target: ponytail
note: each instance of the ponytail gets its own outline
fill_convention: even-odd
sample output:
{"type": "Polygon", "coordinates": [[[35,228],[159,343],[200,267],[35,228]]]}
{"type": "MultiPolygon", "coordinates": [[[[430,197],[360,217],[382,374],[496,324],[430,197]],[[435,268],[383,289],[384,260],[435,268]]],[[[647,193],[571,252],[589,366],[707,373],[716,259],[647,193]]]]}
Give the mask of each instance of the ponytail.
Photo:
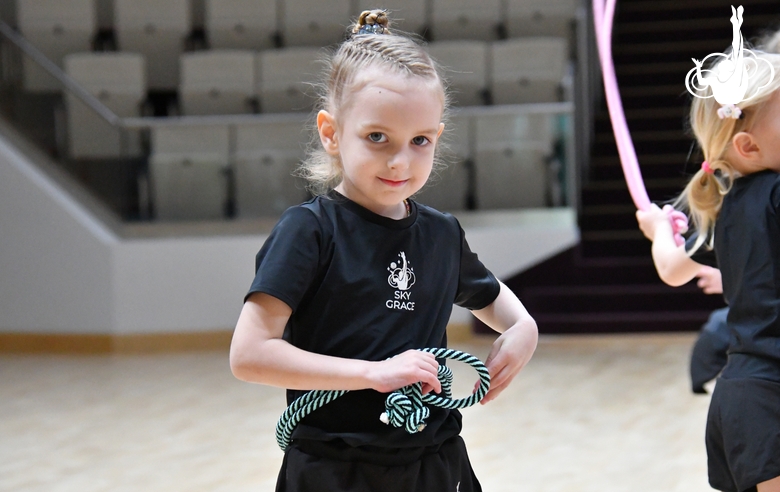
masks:
{"type": "Polygon", "coordinates": [[[756,116],[762,106],[780,86],[780,55],[756,52],[768,63],[760,63],[750,76],[746,93],[749,97],[735,105],[721,105],[713,98],[710,87],[692,102],[690,113],[690,127],[695,136],[705,160],[705,165],[692,176],[684,191],[674,202],[675,209],[688,210],[690,219],[698,234],[697,242],[692,252],[706,241],[712,246],[714,225],[722,206],[725,195],[731,190],[733,183],[740,175],[727,158],[728,151],[733,145],[733,137],[739,133],[752,131],[756,116]]]}

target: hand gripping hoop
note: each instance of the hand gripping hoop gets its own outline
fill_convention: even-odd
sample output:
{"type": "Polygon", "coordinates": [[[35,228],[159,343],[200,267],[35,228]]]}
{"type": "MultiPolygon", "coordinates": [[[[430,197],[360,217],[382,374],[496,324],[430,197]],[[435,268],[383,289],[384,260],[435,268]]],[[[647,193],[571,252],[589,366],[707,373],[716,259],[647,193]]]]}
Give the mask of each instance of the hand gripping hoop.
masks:
{"type": "MultiPolygon", "coordinates": [[[[439,365],[438,378],[442,385],[442,395],[430,393],[426,395],[421,395],[421,383],[412,384],[390,393],[385,402],[386,411],[380,416],[380,420],[395,427],[403,427],[410,434],[422,431],[425,427],[425,420],[431,413],[424,403],[447,409],[458,409],[470,407],[482,400],[489,390],[490,384],[489,371],[481,360],[467,353],[447,348],[425,348],[419,350],[432,354],[437,358],[449,359],[469,364],[476,370],[480,378],[479,387],[473,394],[465,398],[453,400],[451,396],[452,371],[444,365],[439,365]]],[[[345,390],[313,390],[297,398],[284,412],[277,423],[276,438],[279,446],[284,452],[289,447],[293,430],[305,416],[349,392],[345,390]]]]}

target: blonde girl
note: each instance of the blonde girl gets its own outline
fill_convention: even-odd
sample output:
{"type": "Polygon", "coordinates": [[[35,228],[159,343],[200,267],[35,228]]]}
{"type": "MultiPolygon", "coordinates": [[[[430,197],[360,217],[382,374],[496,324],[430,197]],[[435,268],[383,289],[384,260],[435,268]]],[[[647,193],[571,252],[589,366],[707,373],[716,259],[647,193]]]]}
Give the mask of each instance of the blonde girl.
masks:
{"type": "MultiPolygon", "coordinates": [[[[769,492],[780,491],[780,323],[780,173],[780,60],[780,54],[758,53],[763,60],[750,75],[747,99],[735,106],[718,104],[713,98],[693,100],[690,116],[691,126],[704,157],[701,168],[691,179],[676,205],[688,208],[701,245],[712,244],[722,277],[724,295],[730,307],[727,323],[730,334],[728,360],[714,391],[708,416],[706,438],[710,484],[718,490],[738,492],[749,491],[769,492]]],[[[695,246],[693,258],[687,256],[683,247],[676,247],[667,215],[656,206],[649,211],[637,213],[641,229],[652,242],[652,254],[660,275],[670,285],[680,285],[692,279],[702,267],[694,261],[702,248],[695,246]]]]}
{"type": "Polygon", "coordinates": [[[304,172],[320,195],[285,212],[256,257],[256,274],[236,326],[230,353],[231,368],[237,379],[287,388],[289,402],[307,390],[351,390],[346,395],[313,412],[297,426],[278,477],[277,491],[477,491],[481,488],[473,472],[460,434],[461,420],[459,412],[433,407],[424,430],[414,434],[383,424],[379,419],[387,392],[421,381],[424,392],[441,390],[435,357],[414,349],[446,346],[446,326],[454,303],[472,310],[477,317],[501,333],[485,362],[493,379],[484,404],[500,394],[532,356],[537,342],[537,326],[516,297],[486,269],[469,247],[457,219],[409,199],[426,183],[434,164],[436,147],[443,132],[447,99],[444,82],[435,64],[420,45],[408,37],[389,33],[387,15],[380,10],[363,13],[350,38],[340,45],[329,63],[317,124],[318,146],[304,166],[304,172]]]}

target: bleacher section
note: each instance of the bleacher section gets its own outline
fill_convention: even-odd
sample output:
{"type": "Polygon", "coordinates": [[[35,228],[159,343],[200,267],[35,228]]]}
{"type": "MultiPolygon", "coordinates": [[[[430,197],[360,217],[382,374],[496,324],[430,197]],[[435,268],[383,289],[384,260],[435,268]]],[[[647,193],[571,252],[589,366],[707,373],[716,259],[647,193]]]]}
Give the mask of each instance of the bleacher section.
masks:
{"type": "Polygon", "coordinates": [[[216,125],[195,125],[191,126],[165,127],[152,129],[152,152],[149,163],[151,184],[156,217],[161,220],[213,220],[224,216],[227,203],[227,173],[229,158],[229,133],[227,127],[216,125]]]}
{"type": "Polygon", "coordinates": [[[241,49],[260,50],[274,47],[277,33],[277,0],[205,0],[205,31],[207,35],[208,43],[211,49],[241,49]]]}
{"type": "Polygon", "coordinates": [[[257,56],[252,50],[211,50],[186,53],[180,57],[181,80],[179,86],[179,96],[182,115],[190,115],[239,114],[256,112],[257,100],[257,56]]]}
{"type": "Polygon", "coordinates": [[[115,0],[114,6],[115,32],[117,44],[120,51],[142,53],[146,59],[149,87],[153,89],[175,89],[179,81],[179,58],[184,51],[186,39],[192,29],[190,0],[115,0]]]}
{"type": "MultiPolygon", "coordinates": [[[[91,49],[91,44],[97,29],[94,0],[17,0],[17,21],[20,32],[47,57],[61,67],[66,54],[88,51],[91,49]]],[[[60,84],[29,58],[23,58],[23,82],[25,90],[32,92],[59,92],[60,84]]]]}
{"type": "MultiPolygon", "coordinates": [[[[137,117],[142,115],[142,108],[147,92],[147,74],[144,57],[136,53],[112,52],[114,53],[75,53],[66,56],[64,62],[66,73],[120,117],[137,117]]],[[[68,148],[70,156],[77,159],[100,158],[117,158],[123,155],[138,156],[142,154],[140,135],[138,131],[122,133],[92,111],[75,95],[68,93],[65,98],[68,120],[68,148]]]]}
{"type": "MultiPolygon", "coordinates": [[[[317,101],[316,84],[329,48],[345,37],[347,20],[376,3],[367,0],[15,0],[14,9],[0,10],[0,19],[15,15],[16,28],[34,45],[119,117],[160,116],[216,116],[220,115],[310,113],[317,101]]],[[[555,173],[549,164],[559,158],[561,134],[555,115],[478,113],[485,106],[567,102],[567,77],[571,76],[573,29],[577,0],[401,0],[383,3],[394,22],[393,28],[418,34],[428,41],[430,52],[444,66],[456,109],[447,127],[450,144],[440,154],[449,165],[436,171],[432,184],[419,193],[419,200],[445,210],[545,207],[558,202],[550,199],[555,173]],[[471,112],[457,112],[458,107],[471,107],[471,112]]],[[[55,95],[55,116],[68,124],[54,132],[63,143],[60,158],[79,163],[141,157],[146,162],[139,183],[148,177],[149,194],[157,220],[200,220],[236,217],[277,216],[284,208],[306,197],[302,183],[291,176],[310,138],[297,116],[245,124],[154,125],[149,131],[115,129],[25,56],[22,60],[22,98],[41,93],[55,95]]]]}

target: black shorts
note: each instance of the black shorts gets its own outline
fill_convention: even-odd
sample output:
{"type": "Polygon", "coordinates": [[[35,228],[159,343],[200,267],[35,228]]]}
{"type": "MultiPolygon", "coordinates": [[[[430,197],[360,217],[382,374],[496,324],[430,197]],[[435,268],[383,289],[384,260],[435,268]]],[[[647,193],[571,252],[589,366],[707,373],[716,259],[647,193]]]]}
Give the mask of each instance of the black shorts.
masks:
{"type": "MultiPolygon", "coordinates": [[[[332,450],[338,450],[338,445],[330,450],[316,443],[303,443],[294,441],[286,453],[277,481],[276,492],[368,491],[379,492],[481,492],[481,487],[471,467],[464,443],[460,436],[456,436],[437,446],[428,449],[398,450],[388,453],[377,452],[368,460],[356,461],[357,455],[347,450],[334,455],[332,450]],[[403,458],[412,454],[413,462],[403,458]]],[[[367,454],[361,451],[361,457],[367,454]]]]}
{"type": "Polygon", "coordinates": [[[726,492],[756,491],[755,485],[780,475],[780,383],[755,378],[729,379],[719,378],[712,396],[707,422],[706,436],[709,482],[713,488],[726,492]]]}

